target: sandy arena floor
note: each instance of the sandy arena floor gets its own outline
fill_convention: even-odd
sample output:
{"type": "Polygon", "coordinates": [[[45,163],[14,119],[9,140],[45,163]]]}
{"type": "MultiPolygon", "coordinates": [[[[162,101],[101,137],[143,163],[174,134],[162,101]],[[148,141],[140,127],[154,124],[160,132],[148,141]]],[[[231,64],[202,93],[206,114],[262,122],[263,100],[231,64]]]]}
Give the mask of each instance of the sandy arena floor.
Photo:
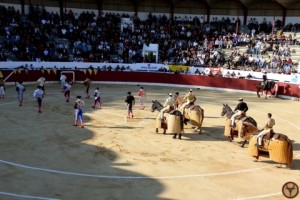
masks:
{"type": "Polygon", "coordinates": [[[181,88],[144,86],[147,93],[146,110],[139,110],[137,103],[134,109],[134,119],[125,120],[126,113],[125,98],[127,91],[137,92],[140,87],[132,85],[109,85],[97,83],[92,83],[91,94],[98,85],[102,93],[103,106],[101,110],[91,108],[94,99],[85,99],[85,128],[76,127],[72,126],[74,115],[73,103],[76,95],[84,95],[84,88],[82,84],[77,83],[72,88],[70,104],[65,102],[58,84],[46,84],[46,95],[43,102],[43,111],[40,115],[37,111],[37,105],[32,96],[35,87],[31,85],[26,87],[24,106],[18,107],[17,96],[14,86],[8,86],[5,99],[0,100],[1,117],[0,124],[0,200],[31,199],[97,200],[107,199],[112,200],[116,199],[141,200],[147,199],[184,200],[270,199],[274,200],[287,199],[281,194],[282,185],[290,180],[300,185],[300,102],[272,98],[267,100],[257,98],[255,94],[205,90],[193,90],[197,97],[197,102],[205,111],[205,116],[202,135],[194,133],[192,127],[188,125],[185,129],[185,133],[181,140],[173,139],[171,135],[155,134],[155,117],[157,113],[150,112],[151,100],[158,100],[163,103],[169,92],[180,92],[181,96],[187,92],[187,88],[181,88]],[[247,148],[240,148],[241,140],[236,140],[230,144],[223,135],[225,118],[220,116],[223,103],[228,103],[233,109],[238,102],[237,98],[242,96],[250,108],[247,114],[257,121],[259,127],[263,127],[266,120],[266,113],[271,112],[276,121],[275,131],[289,136],[294,142],[294,161],[292,169],[282,169],[276,168],[276,164],[265,157],[261,157],[259,162],[254,162],[253,158],[248,155],[247,148]]]}

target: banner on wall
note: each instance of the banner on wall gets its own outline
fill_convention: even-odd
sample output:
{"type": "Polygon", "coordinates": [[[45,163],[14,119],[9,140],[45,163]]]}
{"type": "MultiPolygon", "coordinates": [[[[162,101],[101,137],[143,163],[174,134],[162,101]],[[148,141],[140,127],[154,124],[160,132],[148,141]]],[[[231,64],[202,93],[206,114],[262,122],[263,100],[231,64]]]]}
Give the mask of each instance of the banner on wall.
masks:
{"type": "Polygon", "coordinates": [[[133,70],[140,71],[159,71],[159,69],[161,69],[163,67],[167,68],[169,67],[162,64],[150,63],[136,63],[138,64],[134,64],[129,67],[133,70]]]}
{"type": "Polygon", "coordinates": [[[189,70],[189,66],[179,65],[169,65],[169,70],[173,72],[180,71],[185,71],[189,70]]]}

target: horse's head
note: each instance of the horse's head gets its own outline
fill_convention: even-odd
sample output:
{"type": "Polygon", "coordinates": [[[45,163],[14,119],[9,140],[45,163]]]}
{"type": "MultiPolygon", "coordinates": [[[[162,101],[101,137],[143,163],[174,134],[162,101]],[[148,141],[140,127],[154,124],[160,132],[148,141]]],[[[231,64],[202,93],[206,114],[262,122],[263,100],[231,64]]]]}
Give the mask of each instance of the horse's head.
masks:
{"type": "Polygon", "coordinates": [[[223,104],[223,107],[221,112],[221,116],[225,116],[225,114],[227,118],[229,118],[233,115],[233,111],[232,110],[228,105],[229,104],[223,104]]]}
{"type": "Polygon", "coordinates": [[[246,122],[246,123],[244,122],[241,128],[240,133],[240,137],[250,136],[256,134],[258,130],[256,126],[251,123],[246,122]]]}
{"type": "Polygon", "coordinates": [[[226,110],[227,104],[223,104],[223,107],[221,113],[222,118],[226,113],[227,111],[226,110]]]}
{"type": "Polygon", "coordinates": [[[154,112],[155,110],[160,111],[163,106],[161,103],[156,100],[154,100],[152,101],[151,112],[154,112]]]}

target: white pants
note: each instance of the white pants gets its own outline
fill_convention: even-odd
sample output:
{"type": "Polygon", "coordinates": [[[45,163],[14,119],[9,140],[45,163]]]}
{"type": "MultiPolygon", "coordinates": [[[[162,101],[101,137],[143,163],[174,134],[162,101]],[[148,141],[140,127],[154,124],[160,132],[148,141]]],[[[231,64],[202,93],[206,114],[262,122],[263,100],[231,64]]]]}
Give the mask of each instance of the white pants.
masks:
{"type": "Polygon", "coordinates": [[[243,111],[238,110],[235,114],[232,115],[231,119],[231,123],[232,127],[234,124],[235,118],[238,116],[243,114],[245,112],[243,111]]]}
{"type": "Polygon", "coordinates": [[[167,106],[161,110],[160,113],[160,119],[163,119],[164,113],[171,111],[170,110],[170,106],[167,106]]]}
{"type": "Polygon", "coordinates": [[[266,129],[262,131],[257,135],[258,141],[258,145],[262,145],[262,142],[263,136],[269,133],[270,133],[271,129],[266,129]]]}

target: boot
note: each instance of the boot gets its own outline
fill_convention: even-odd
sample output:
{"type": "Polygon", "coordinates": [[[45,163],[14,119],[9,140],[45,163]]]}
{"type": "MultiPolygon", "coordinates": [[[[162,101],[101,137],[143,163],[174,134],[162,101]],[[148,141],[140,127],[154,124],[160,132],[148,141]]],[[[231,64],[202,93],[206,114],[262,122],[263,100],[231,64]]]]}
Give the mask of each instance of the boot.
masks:
{"type": "Polygon", "coordinates": [[[179,134],[179,138],[181,141],[181,138],[182,134],[179,134]]]}
{"type": "Polygon", "coordinates": [[[177,135],[176,132],[173,137],[173,139],[176,139],[177,135]]]}

